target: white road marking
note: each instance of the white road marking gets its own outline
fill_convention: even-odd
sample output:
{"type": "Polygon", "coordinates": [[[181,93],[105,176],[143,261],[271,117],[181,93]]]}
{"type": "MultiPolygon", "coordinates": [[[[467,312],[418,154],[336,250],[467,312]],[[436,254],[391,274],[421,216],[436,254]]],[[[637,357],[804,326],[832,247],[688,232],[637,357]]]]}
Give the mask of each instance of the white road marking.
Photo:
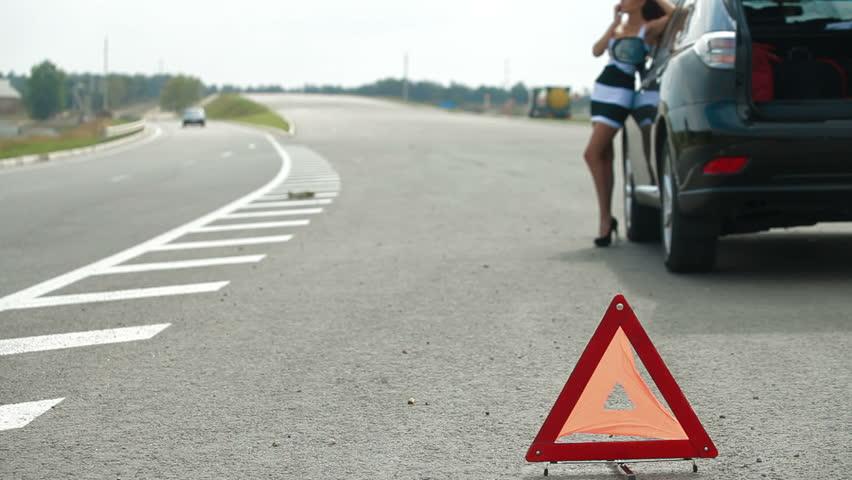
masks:
{"type": "Polygon", "coordinates": [[[292,181],[292,182],[288,180],[284,185],[284,187],[289,187],[303,185],[323,185],[340,184],[339,180],[315,181],[292,181]]]}
{"type": "Polygon", "coordinates": [[[221,154],[222,159],[223,158],[228,158],[232,156],[233,154],[234,153],[230,151],[226,151],[221,154]]]}
{"type": "Polygon", "coordinates": [[[79,294],[59,295],[35,298],[19,302],[15,305],[15,309],[25,309],[89,303],[95,303],[135,299],[214,292],[219,290],[228,284],[228,281],[203,283],[161,287],[144,288],[79,294]]]}
{"type": "Polygon", "coordinates": [[[274,194],[287,194],[290,192],[302,192],[306,191],[310,192],[325,191],[336,191],[340,190],[340,184],[323,183],[321,184],[307,183],[309,184],[288,184],[280,191],[274,192],[274,194]]]}
{"type": "Polygon", "coordinates": [[[321,208],[315,208],[311,209],[298,209],[274,211],[251,212],[243,213],[235,213],[222,217],[224,219],[234,219],[257,218],[261,218],[285,216],[308,215],[321,213],[324,210],[321,208]]]}
{"type": "Polygon", "coordinates": [[[274,202],[257,202],[243,206],[240,210],[269,208],[274,207],[302,207],[311,206],[328,205],[332,203],[332,200],[328,199],[321,199],[317,200],[298,200],[274,202]]]}
{"type": "Polygon", "coordinates": [[[120,328],[28,337],[0,340],[0,356],[63,349],[146,340],[151,339],[172,324],[167,323],[154,325],[120,328]]]}
{"type": "Polygon", "coordinates": [[[130,178],[130,175],[124,174],[123,175],[119,175],[115,176],[110,179],[110,182],[114,183],[118,183],[130,178]]]}
{"type": "Polygon", "coordinates": [[[193,249],[210,248],[251,245],[286,242],[292,238],[292,235],[281,235],[277,236],[255,237],[208,241],[201,241],[178,243],[168,244],[156,247],[152,251],[169,251],[193,249]]]}
{"type": "MultiPolygon", "coordinates": [[[[263,186],[252,192],[210,213],[140,244],[93,263],[12,294],[0,299],[0,311],[15,309],[28,305],[38,297],[69,285],[94,274],[99,271],[124,263],[145,253],[158,246],[166,244],[198,228],[213,222],[267,194],[284,182],[290,173],[292,162],[288,154],[271,135],[266,134],[265,138],[273,147],[281,159],[281,167],[276,176],[263,186]]],[[[20,169],[12,169],[9,171],[17,171],[20,169]]]]}
{"type": "MultiPolygon", "coordinates": [[[[291,196],[288,194],[270,194],[260,198],[255,202],[270,201],[286,201],[291,199],[291,196]]],[[[314,198],[334,198],[338,196],[338,191],[330,191],[328,192],[312,192],[314,198]]]]}
{"type": "Polygon", "coordinates": [[[292,176],[288,178],[288,183],[293,183],[311,181],[317,182],[324,181],[339,181],[339,176],[335,175],[300,175],[298,176],[292,176]]]}
{"type": "Polygon", "coordinates": [[[0,405],[0,431],[22,428],[64,400],[64,398],[62,398],[7,405],[0,405]]]}
{"type": "Polygon", "coordinates": [[[291,227],[305,226],[309,224],[310,220],[295,220],[293,221],[280,221],[272,222],[250,223],[240,223],[224,225],[216,225],[200,228],[194,231],[194,233],[202,233],[258,229],[265,229],[291,227]]]}
{"type": "MultiPolygon", "coordinates": [[[[108,268],[97,272],[98,275],[134,273],[139,272],[183,269],[227,265],[251,263],[256,263],[262,261],[267,255],[250,255],[248,256],[240,256],[213,258],[166,262],[150,263],[121,265],[108,268]]],[[[200,229],[195,232],[204,230],[200,229]]]]}

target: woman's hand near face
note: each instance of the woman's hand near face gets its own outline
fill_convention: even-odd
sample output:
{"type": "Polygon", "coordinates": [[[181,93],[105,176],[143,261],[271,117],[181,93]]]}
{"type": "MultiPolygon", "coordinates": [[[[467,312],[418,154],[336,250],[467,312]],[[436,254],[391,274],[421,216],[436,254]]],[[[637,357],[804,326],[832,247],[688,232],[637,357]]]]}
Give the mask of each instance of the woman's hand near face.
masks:
{"type": "Polygon", "coordinates": [[[605,53],[609,45],[609,41],[614,35],[616,29],[621,23],[621,6],[620,3],[615,5],[613,21],[601,38],[593,45],[593,57],[599,57],[605,53]]]}

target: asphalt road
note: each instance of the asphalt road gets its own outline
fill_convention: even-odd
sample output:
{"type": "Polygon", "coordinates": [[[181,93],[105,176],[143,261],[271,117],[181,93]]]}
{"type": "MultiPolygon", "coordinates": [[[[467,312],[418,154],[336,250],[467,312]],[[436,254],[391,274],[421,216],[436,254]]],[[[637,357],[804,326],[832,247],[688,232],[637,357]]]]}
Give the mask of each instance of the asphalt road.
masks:
{"type": "MultiPolygon", "coordinates": [[[[447,479],[538,478],[543,469],[524,463],[523,455],[615,292],[625,294],[720,451],[719,459],[701,462],[698,477],[684,464],[640,465],[634,469],[654,479],[842,478],[852,467],[846,451],[852,444],[852,367],[849,305],[852,229],[838,225],[723,239],[717,273],[695,277],[666,274],[658,246],[620,243],[606,251],[592,248],[596,218],[592,186],[580,157],[588,126],[473,116],[362,99],[289,95],[257,97],[296,122],[298,136],[269,139],[264,133],[213,123],[205,130],[182,130],[164,121],[160,137],[125,151],[33,168],[0,171],[0,293],[0,339],[166,324],[150,338],[127,342],[0,355],[0,406],[63,399],[20,428],[0,429],[0,478],[244,478],[447,479]],[[215,216],[211,225],[310,219],[309,225],[183,234],[144,244],[266,185],[278,193],[302,189],[330,192],[321,212],[253,220],[215,216]],[[73,282],[41,296],[9,296],[141,244],[138,258],[87,270],[73,282]],[[206,284],[205,292],[92,301],[91,292],[125,291],[206,284]],[[244,263],[105,274],[109,267],[237,257],[244,263]],[[264,244],[163,250],[168,245],[285,235],[293,238],[264,244]],[[53,297],[54,306],[37,303],[53,297]]],[[[614,475],[604,466],[557,466],[550,471],[554,478],[608,478],[614,475]]],[[[274,211],[240,203],[238,213],[274,211]]]]}

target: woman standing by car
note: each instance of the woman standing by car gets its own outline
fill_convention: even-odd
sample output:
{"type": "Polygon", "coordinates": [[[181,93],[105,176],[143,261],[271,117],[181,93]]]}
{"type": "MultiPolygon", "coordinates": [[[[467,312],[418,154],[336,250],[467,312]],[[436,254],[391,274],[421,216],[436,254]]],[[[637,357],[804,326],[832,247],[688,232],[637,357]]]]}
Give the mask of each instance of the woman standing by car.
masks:
{"type": "MultiPolygon", "coordinates": [[[[600,216],[599,231],[594,243],[599,247],[605,247],[611,244],[613,233],[617,234],[617,222],[611,212],[612,195],[614,183],[614,152],[613,139],[632,110],[634,103],[636,66],[616,61],[610,51],[610,61],[596,81],[591,99],[591,107],[593,131],[584,155],[596,188],[600,216]]],[[[612,48],[614,41],[622,38],[637,37],[643,40],[648,51],[658,40],[674,8],[670,0],[621,0],[615,9],[613,21],[604,34],[593,46],[593,56],[599,57],[612,48]]]]}

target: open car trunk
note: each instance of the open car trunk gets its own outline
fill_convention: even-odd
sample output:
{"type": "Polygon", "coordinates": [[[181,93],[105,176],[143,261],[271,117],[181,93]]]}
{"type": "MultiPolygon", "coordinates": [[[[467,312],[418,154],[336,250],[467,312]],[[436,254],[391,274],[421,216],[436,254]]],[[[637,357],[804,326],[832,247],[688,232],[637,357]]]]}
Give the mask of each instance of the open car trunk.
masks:
{"type": "Polygon", "coordinates": [[[852,120],[852,1],[822,0],[743,0],[742,4],[746,25],[740,32],[743,41],[739,42],[737,69],[747,72],[745,76],[749,81],[743,83],[745,96],[759,119],[789,121],[852,120]]]}

